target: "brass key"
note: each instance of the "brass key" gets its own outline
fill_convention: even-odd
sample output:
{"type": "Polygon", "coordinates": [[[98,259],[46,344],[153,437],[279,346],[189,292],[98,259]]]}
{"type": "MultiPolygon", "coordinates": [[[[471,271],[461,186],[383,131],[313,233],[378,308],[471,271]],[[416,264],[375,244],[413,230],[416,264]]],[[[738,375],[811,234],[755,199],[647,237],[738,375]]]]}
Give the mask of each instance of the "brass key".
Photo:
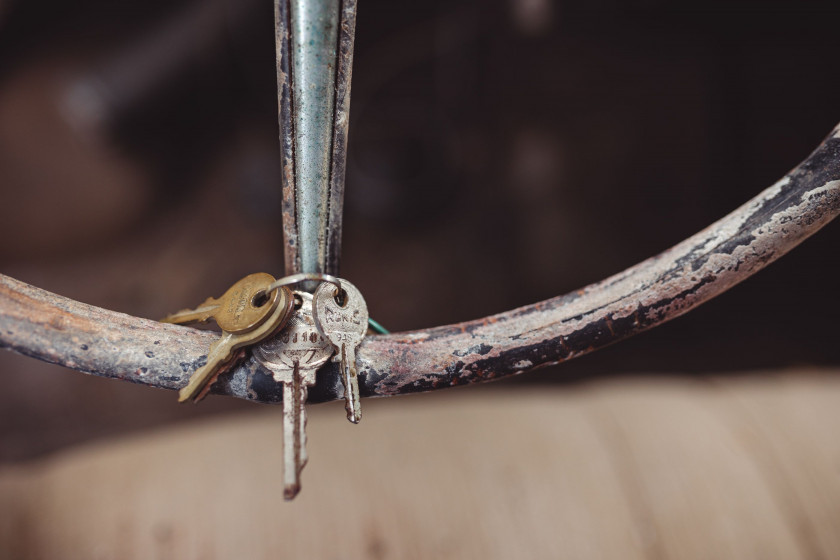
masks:
{"type": "MultiPolygon", "coordinates": [[[[234,356],[236,350],[256,343],[281,329],[292,315],[294,299],[289,289],[284,286],[275,290],[277,301],[272,307],[268,302],[254,308],[263,310],[263,316],[254,320],[255,313],[234,315],[231,324],[233,330],[239,332],[231,332],[224,329],[220,338],[213,343],[208,351],[206,363],[195,371],[187,384],[179,393],[179,402],[190,400],[199,400],[205,387],[234,356]],[[245,330],[245,324],[257,322],[255,327],[245,330]],[[235,317],[247,318],[241,323],[237,323],[235,317]]],[[[252,306],[254,299],[264,293],[265,287],[275,280],[266,274],[266,282],[253,284],[249,290],[239,290],[239,302],[234,308],[252,306]]],[[[268,296],[274,298],[273,293],[268,296]]]]}
{"type": "Polygon", "coordinates": [[[213,319],[224,332],[235,334],[241,334],[256,328],[267,319],[280,301],[281,290],[275,290],[268,294],[268,301],[262,302],[254,300],[276,279],[268,273],[253,273],[235,283],[218,299],[211,297],[195,309],[184,309],[166,317],[160,322],[180,324],[203,322],[213,319]]]}

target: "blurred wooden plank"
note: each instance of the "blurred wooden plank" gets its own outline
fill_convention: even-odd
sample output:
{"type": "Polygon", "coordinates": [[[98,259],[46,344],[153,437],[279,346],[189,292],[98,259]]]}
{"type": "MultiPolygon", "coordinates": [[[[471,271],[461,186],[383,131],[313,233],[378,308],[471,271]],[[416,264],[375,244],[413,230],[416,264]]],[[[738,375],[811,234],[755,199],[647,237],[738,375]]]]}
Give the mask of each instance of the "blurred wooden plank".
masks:
{"type": "Polygon", "coordinates": [[[649,538],[656,557],[688,559],[728,558],[785,559],[804,558],[799,542],[769,488],[763,472],[748,449],[741,445],[726,422],[728,418],[715,413],[721,390],[702,382],[670,380],[665,382],[627,384],[620,388],[612,384],[598,387],[594,400],[595,413],[602,423],[605,440],[611,442],[619,469],[624,471],[625,487],[636,488],[637,502],[650,512],[649,538]]]}
{"type": "Polygon", "coordinates": [[[772,489],[809,558],[830,559],[840,557],[840,412],[840,376],[821,378],[817,384],[811,376],[785,376],[768,379],[760,385],[744,379],[724,383],[726,400],[722,403],[721,412],[730,415],[738,438],[748,447],[772,489]]]}
{"type": "Polygon", "coordinates": [[[365,421],[356,427],[345,422],[341,403],[312,407],[309,428],[310,463],[303,474],[304,490],[293,503],[282,502],[279,413],[264,410],[79,448],[44,461],[0,469],[0,557],[21,558],[455,558],[740,558],[838,558],[837,521],[840,487],[837,474],[840,378],[813,375],[787,382],[753,378],[704,383],[676,380],[622,380],[570,388],[468,388],[437,394],[367,402],[365,421]],[[780,484],[798,497],[811,533],[795,525],[798,512],[779,492],[780,484]],[[762,447],[746,444],[743,434],[753,432],[761,424],[762,447]],[[779,463],[768,450],[787,457],[779,463]]]}

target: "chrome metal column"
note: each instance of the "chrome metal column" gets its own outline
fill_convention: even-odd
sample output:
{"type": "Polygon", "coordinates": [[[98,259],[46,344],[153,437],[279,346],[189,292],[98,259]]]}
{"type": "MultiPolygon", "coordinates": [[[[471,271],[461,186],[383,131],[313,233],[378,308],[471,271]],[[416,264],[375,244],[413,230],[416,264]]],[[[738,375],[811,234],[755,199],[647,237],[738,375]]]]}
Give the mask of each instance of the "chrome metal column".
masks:
{"type": "Polygon", "coordinates": [[[309,272],[338,273],[340,254],[346,148],[356,7],[356,0],[275,0],[280,135],[283,164],[283,221],[286,273],[309,272]]]}

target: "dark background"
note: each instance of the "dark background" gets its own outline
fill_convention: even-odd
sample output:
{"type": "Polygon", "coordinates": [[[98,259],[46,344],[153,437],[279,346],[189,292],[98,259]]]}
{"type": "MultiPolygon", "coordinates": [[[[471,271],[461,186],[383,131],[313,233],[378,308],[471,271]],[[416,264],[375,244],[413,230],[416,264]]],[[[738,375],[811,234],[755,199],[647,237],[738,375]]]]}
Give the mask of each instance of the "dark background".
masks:
{"type": "MultiPolygon", "coordinates": [[[[551,2],[547,0],[403,2],[362,0],[359,5],[351,114],[342,274],[363,289],[372,316],[392,330],[414,329],[475,318],[571,291],[624,269],[700,230],[776,181],[808,154],[840,119],[840,36],[834,3],[713,1],[676,7],[666,2],[551,2]]],[[[152,319],[222,293],[233,281],[253,271],[283,274],[272,6],[268,0],[0,2],[0,272],[72,298],[152,319]]],[[[774,266],[682,319],[590,356],[502,383],[550,383],[637,372],[700,375],[840,363],[836,261],[840,230],[834,223],[774,266]]],[[[212,413],[249,410],[256,405],[215,397],[196,407],[177,405],[172,393],[86,376],[4,352],[0,356],[0,460],[18,460],[96,437],[212,413]]]]}

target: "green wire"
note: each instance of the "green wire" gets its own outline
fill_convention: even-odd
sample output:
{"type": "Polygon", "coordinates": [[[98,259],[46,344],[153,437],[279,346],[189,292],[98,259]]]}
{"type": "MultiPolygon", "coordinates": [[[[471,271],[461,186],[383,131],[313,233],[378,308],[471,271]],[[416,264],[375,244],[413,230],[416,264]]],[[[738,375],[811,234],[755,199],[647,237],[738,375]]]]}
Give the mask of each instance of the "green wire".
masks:
{"type": "Polygon", "coordinates": [[[370,329],[379,334],[390,334],[390,332],[375,320],[369,317],[368,321],[370,329]]]}

